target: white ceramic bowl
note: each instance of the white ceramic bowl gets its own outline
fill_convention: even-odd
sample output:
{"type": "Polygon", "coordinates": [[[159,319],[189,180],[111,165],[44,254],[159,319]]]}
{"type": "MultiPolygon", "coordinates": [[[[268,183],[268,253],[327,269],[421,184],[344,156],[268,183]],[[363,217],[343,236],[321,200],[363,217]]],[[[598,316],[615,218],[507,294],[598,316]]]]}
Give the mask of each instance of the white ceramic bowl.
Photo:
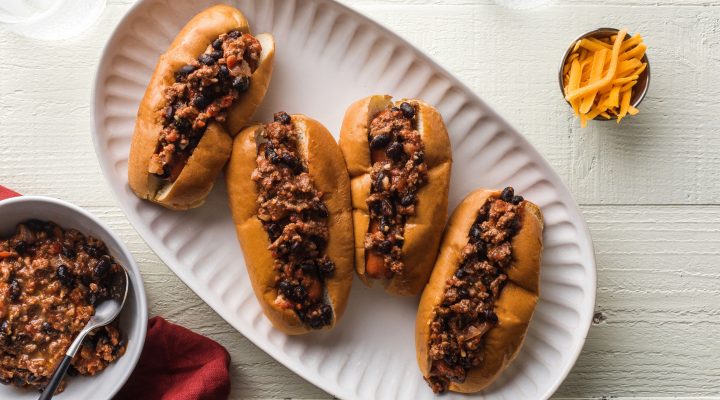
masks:
{"type": "MultiPolygon", "coordinates": [[[[0,201],[0,237],[7,237],[13,233],[18,222],[33,218],[52,221],[65,228],[74,228],[86,235],[102,240],[107,246],[112,256],[127,269],[131,284],[125,305],[119,317],[120,328],[127,341],[127,350],[123,356],[111,364],[103,371],[92,377],[80,376],[67,378],[68,384],[64,392],[54,397],[60,400],[91,399],[110,399],[124,384],[137,364],[144,343],[147,327],[147,302],[139,271],[129,251],[116,234],[98,219],[86,211],[72,204],[53,198],[37,196],[21,196],[0,201]]],[[[19,389],[12,386],[0,385],[0,399],[37,399],[39,392],[32,389],[19,389]]]]}

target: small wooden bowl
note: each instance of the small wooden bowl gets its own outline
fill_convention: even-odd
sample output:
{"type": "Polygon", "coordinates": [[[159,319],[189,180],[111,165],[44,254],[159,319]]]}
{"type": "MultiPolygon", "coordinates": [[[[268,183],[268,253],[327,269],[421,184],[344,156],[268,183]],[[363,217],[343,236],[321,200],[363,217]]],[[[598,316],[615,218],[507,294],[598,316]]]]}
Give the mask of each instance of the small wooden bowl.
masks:
{"type": "MultiPolygon", "coordinates": [[[[620,29],[610,28],[599,28],[581,35],[572,41],[563,56],[561,61],[558,75],[559,79],[559,84],[562,96],[565,97],[563,71],[565,63],[572,52],[575,45],[578,41],[584,38],[596,38],[600,39],[607,38],[618,33],[620,29]]],[[[650,82],[650,65],[646,52],[640,61],[647,63],[645,70],[639,75],[637,83],[632,89],[630,103],[633,107],[637,108],[644,98],[648,90],[650,82]]],[[[598,115],[594,120],[599,120],[604,121],[611,120],[598,115]]]]}

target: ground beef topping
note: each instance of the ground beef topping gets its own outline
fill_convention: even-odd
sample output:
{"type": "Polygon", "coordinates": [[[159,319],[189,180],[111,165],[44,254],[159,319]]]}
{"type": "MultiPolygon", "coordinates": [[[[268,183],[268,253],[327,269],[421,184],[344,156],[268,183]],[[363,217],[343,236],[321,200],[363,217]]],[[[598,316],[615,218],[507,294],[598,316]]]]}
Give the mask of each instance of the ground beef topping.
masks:
{"type": "Polygon", "coordinates": [[[174,182],[202,137],[208,124],[214,120],[221,123],[225,121],[228,108],[250,87],[252,74],[257,69],[262,48],[258,40],[250,34],[232,31],[221,35],[209,45],[203,54],[196,60],[180,68],[175,74],[175,83],[167,88],[164,94],[166,107],[158,111],[158,117],[163,123],[157,147],[149,163],[148,171],[163,179],[174,182]]]}
{"type": "Polygon", "coordinates": [[[294,309],[300,319],[311,328],[318,329],[331,323],[333,312],[325,297],[325,280],[333,275],[336,266],[325,253],[329,235],[327,221],[330,213],[322,200],[323,193],[317,190],[298,149],[298,135],[288,114],[280,112],[275,114],[273,122],[266,125],[258,141],[256,162],[257,166],[251,176],[258,190],[258,216],[271,242],[269,249],[273,254],[276,274],[275,282],[278,293],[275,303],[280,307],[294,309]]]}
{"type": "MultiPolygon", "coordinates": [[[[45,386],[70,344],[96,311],[93,306],[125,289],[113,285],[122,271],[102,242],[72,229],[64,230],[55,223],[36,220],[29,220],[18,225],[14,236],[0,240],[0,381],[5,384],[39,389],[45,386]]],[[[127,346],[115,322],[94,331],[87,337],[71,364],[69,374],[94,375],[124,354],[127,346]]],[[[62,382],[57,391],[63,391],[66,382],[62,382]]]]}
{"type": "Polygon", "coordinates": [[[499,197],[490,197],[480,210],[468,234],[468,244],[463,248],[460,265],[454,275],[447,281],[442,302],[435,310],[435,316],[430,326],[429,356],[432,362],[429,376],[424,378],[436,393],[445,392],[451,382],[464,382],[468,370],[478,366],[483,362],[482,344],[484,335],[499,322],[495,310],[495,302],[499,297],[507,277],[505,272],[512,262],[511,240],[519,228],[520,214],[522,207],[523,197],[514,195],[513,187],[505,188],[499,197]]]}
{"type": "MultiPolygon", "coordinates": [[[[370,216],[369,230],[366,235],[364,244],[366,251],[382,256],[386,274],[384,278],[390,278],[395,274],[401,274],[405,265],[401,261],[405,221],[415,213],[418,189],[427,181],[427,168],[424,155],[424,146],[416,126],[416,107],[407,102],[402,102],[399,107],[392,107],[381,112],[371,121],[368,141],[372,156],[371,193],[366,200],[370,216]]],[[[383,278],[379,276],[370,276],[374,278],[383,278]]]]}

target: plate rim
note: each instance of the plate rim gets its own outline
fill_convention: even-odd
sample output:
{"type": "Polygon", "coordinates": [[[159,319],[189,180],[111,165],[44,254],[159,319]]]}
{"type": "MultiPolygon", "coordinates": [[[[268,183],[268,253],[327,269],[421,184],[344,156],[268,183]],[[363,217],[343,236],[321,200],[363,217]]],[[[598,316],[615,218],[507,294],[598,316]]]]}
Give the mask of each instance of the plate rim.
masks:
{"type": "MultiPolygon", "coordinates": [[[[90,120],[93,145],[100,168],[124,214],[133,227],[153,252],[174,274],[227,323],[258,347],[278,362],[312,384],[331,394],[340,398],[355,398],[356,393],[347,393],[344,388],[324,382],[323,376],[318,375],[315,371],[306,369],[302,364],[281,354],[267,341],[258,338],[260,332],[249,329],[242,329],[230,322],[229,310],[222,311],[216,294],[199,287],[198,281],[184,278],[184,272],[179,272],[168,259],[173,257],[157,251],[155,247],[164,248],[161,242],[130,212],[131,206],[121,200],[122,187],[128,187],[115,182],[111,179],[113,173],[108,165],[100,159],[101,151],[97,121],[98,100],[97,96],[101,76],[109,63],[110,44],[118,38],[120,27],[126,23],[129,17],[145,4],[163,0],[137,0],[123,14],[104,43],[91,85],[91,105],[90,120]],[[200,296],[199,292],[208,293],[212,296],[200,296]]],[[[371,18],[360,11],[334,0],[310,0],[319,3],[329,3],[359,18],[371,27],[380,29],[382,33],[397,41],[417,57],[426,62],[458,88],[468,97],[469,102],[479,104],[504,130],[508,131],[519,144],[540,156],[532,161],[540,163],[543,168],[551,172],[550,176],[543,176],[553,182],[568,208],[570,215],[575,214],[578,227],[585,235],[586,243],[578,242],[587,246],[586,261],[591,270],[587,273],[589,299],[587,309],[580,315],[579,322],[581,337],[569,351],[568,361],[553,384],[540,397],[546,399],[553,395],[565,380],[576,363],[586,342],[588,333],[591,326],[597,298],[597,269],[594,245],[591,233],[577,203],[560,176],[542,155],[528,140],[525,136],[483,100],[471,89],[430,55],[390,29],[386,25],[371,18]]],[[[216,3],[228,4],[228,0],[220,0],[216,3]]],[[[483,391],[476,393],[482,395],[483,391]]]]}

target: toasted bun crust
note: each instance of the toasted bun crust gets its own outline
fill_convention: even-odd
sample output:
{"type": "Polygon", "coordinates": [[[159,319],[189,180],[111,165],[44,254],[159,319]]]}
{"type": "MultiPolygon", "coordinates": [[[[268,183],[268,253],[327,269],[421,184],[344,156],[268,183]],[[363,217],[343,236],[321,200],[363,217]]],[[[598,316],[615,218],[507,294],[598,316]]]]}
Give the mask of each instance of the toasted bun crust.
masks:
{"type": "Polygon", "coordinates": [[[200,56],[211,42],[221,34],[234,30],[249,33],[247,20],[239,10],[225,5],[217,5],[204,10],[189,21],[174,40],[165,54],[161,55],[139,107],[128,163],[128,178],[130,187],[138,197],[152,201],[171,209],[182,210],[196,207],[202,204],[210,191],[220,171],[230,155],[233,135],[249,121],[264,96],[271,77],[274,57],[274,42],[271,34],[256,35],[262,46],[262,51],[258,68],[252,75],[250,87],[228,111],[227,122],[223,124],[211,123],[176,181],[170,186],[147,171],[150,159],[156,148],[163,125],[157,113],[165,107],[164,90],[175,82],[174,72],[200,56]]]}
{"type": "MultiPolygon", "coordinates": [[[[435,108],[419,100],[401,100],[394,103],[398,105],[405,101],[417,106],[417,127],[425,147],[425,159],[428,169],[428,181],[417,193],[416,213],[405,222],[405,240],[402,250],[402,260],[405,265],[405,272],[383,282],[387,292],[399,295],[414,295],[420,292],[430,276],[439,245],[442,232],[447,215],[448,193],[452,159],[449,137],[441,116],[435,108]]],[[[351,181],[355,244],[355,264],[358,275],[368,285],[372,285],[373,281],[365,276],[365,256],[364,241],[370,220],[366,200],[370,193],[371,180],[370,176],[372,167],[368,140],[369,126],[373,118],[381,111],[393,106],[390,95],[371,95],[350,105],[345,114],[340,135],[340,145],[346,160],[351,181]]]]}
{"type": "MultiPolygon", "coordinates": [[[[328,220],[329,238],[325,254],[335,263],[336,269],[333,276],[326,280],[326,294],[334,313],[334,321],[324,329],[331,329],[342,316],[347,304],[353,277],[353,247],[351,205],[349,180],[342,154],[332,136],[322,124],[306,116],[296,114],[291,116],[294,126],[300,133],[299,147],[316,188],[324,194],[322,198],[330,213],[328,220]]],[[[278,293],[274,286],[275,274],[268,236],[257,216],[257,191],[255,183],[251,178],[252,171],[256,168],[256,136],[263,125],[253,125],[243,130],[234,140],[232,154],[226,170],[227,185],[231,210],[253,288],[265,314],[277,329],[291,335],[307,333],[313,330],[303,324],[294,311],[278,307],[274,303],[278,293]]]]}
{"type": "MultiPolygon", "coordinates": [[[[538,206],[526,200],[521,215],[521,228],[512,239],[514,261],[507,273],[509,278],[494,307],[499,321],[485,336],[483,346],[485,357],[481,366],[473,369],[468,372],[465,382],[461,384],[452,382],[448,389],[452,391],[466,393],[476,392],[485,388],[499,375],[516,356],[523,341],[539,295],[539,281],[542,247],[543,218],[538,206]]],[[[416,321],[416,351],[418,363],[423,376],[428,376],[431,364],[428,353],[429,347],[430,324],[434,317],[434,311],[442,300],[447,280],[456,272],[460,262],[462,249],[468,242],[468,233],[480,208],[490,196],[500,196],[500,191],[495,190],[479,189],[468,195],[453,212],[444,236],[440,252],[430,279],[422,294],[416,321]]]]}

